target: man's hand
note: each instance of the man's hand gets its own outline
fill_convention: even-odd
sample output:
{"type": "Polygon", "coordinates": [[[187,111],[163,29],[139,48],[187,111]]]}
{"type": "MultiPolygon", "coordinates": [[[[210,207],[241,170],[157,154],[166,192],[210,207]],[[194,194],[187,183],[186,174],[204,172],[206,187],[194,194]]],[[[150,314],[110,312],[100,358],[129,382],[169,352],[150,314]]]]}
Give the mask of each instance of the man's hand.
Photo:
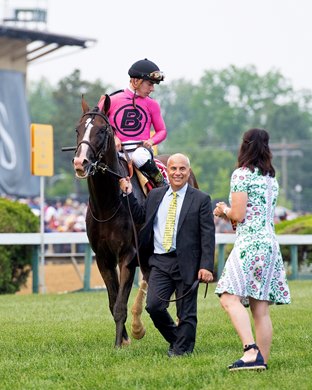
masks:
{"type": "Polygon", "coordinates": [[[119,183],[121,191],[126,194],[130,194],[132,191],[132,185],[129,177],[127,177],[119,180],[119,183]]]}
{"type": "Polygon", "coordinates": [[[212,282],[213,280],[213,274],[209,271],[205,269],[200,269],[198,273],[198,279],[201,281],[205,283],[212,282]]]}

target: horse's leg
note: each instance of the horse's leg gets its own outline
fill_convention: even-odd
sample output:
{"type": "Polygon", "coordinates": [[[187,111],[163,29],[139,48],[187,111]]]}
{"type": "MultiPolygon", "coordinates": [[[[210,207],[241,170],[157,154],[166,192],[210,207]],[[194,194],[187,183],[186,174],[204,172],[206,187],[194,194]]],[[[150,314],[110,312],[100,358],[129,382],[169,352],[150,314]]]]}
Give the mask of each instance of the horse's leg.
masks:
{"type": "MultiPolygon", "coordinates": [[[[96,258],[99,270],[104,282],[107,289],[109,302],[109,308],[116,324],[115,314],[114,312],[115,310],[117,299],[119,292],[119,280],[116,267],[108,267],[103,260],[102,262],[98,256],[96,258]]],[[[115,347],[121,347],[121,341],[117,345],[117,339],[122,340],[122,331],[120,331],[120,335],[117,336],[116,332],[116,338],[115,347]]],[[[114,264],[113,260],[111,263],[107,264],[114,264]]]]}
{"type": "Polygon", "coordinates": [[[136,339],[140,339],[144,337],[146,330],[142,321],[141,317],[143,309],[143,305],[146,295],[148,286],[146,281],[143,279],[140,283],[139,287],[138,292],[135,298],[134,303],[131,310],[132,315],[131,332],[132,336],[136,339]]]}
{"type": "Polygon", "coordinates": [[[114,317],[116,325],[116,345],[126,345],[130,344],[130,340],[127,333],[125,325],[127,317],[127,309],[128,301],[134,278],[135,271],[135,267],[131,266],[132,265],[127,266],[127,262],[122,258],[119,264],[120,274],[120,284],[119,291],[115,305],[114,310],[114,317]],[[119,338],[120,334],[122,336],[119,338]]]}

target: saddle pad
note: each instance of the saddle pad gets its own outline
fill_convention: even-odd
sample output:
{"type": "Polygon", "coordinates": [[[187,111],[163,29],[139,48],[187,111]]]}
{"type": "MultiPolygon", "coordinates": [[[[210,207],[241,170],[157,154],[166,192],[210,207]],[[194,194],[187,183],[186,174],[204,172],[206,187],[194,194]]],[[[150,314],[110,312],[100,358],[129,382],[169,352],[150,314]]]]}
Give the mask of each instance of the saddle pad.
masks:
{"type": "Polygon", "coordinates": [[[134,166],[135,171],[139,182],[142,189],[146,197],[150,190],[149,185],[150,187],[149,181],[142,173],[138,168],[134,166]]]}
{"type": "Polygon", "coordinates": [[[154,160],[158,168],[161,172],[166,181],[168,182],[167,168],[166,167],[161,161],[156,158],[154,158],[154,160]]]}

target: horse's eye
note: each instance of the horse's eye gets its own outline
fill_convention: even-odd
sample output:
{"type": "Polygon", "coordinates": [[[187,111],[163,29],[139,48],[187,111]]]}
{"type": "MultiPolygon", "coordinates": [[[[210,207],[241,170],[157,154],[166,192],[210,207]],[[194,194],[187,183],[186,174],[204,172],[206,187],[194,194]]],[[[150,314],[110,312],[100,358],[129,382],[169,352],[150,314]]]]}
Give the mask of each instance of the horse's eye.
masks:
{"type": "Polygon", "coordinates": [[[78,128],[75,128],[75,131],[78,135],[78,128]]]}
{"type": "Polygon", "coordinates": [[[107,127],[108,126],[104,126],[99,129],[101,133],[104,133],[106,131],[107,127]]]}

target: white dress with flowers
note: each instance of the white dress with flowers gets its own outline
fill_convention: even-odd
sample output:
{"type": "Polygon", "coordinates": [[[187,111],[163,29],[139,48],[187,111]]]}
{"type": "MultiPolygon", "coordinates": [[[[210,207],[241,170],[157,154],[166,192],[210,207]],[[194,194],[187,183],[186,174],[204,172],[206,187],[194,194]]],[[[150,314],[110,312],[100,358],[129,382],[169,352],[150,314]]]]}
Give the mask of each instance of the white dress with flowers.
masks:
{"type": "Polygon", "coordinates": [[[282,304],[290,303],[290,295],[280,250],[274,231],[274,213],[279,189],[277,180],[269,176],[262,176],[257,169],[253,172],[247,168],[238,168],[233,172],[231,180],[231,192],[247,192],[248,196],[246,216],[242,222],[237,224],[235,245],[227,260],[223,271],[216,288],[215,293],[221,295],[224,291],[241,297],[243,304],[248,305],[248,296],[260,300],[265,300],[271,303],[282,304]]]}

